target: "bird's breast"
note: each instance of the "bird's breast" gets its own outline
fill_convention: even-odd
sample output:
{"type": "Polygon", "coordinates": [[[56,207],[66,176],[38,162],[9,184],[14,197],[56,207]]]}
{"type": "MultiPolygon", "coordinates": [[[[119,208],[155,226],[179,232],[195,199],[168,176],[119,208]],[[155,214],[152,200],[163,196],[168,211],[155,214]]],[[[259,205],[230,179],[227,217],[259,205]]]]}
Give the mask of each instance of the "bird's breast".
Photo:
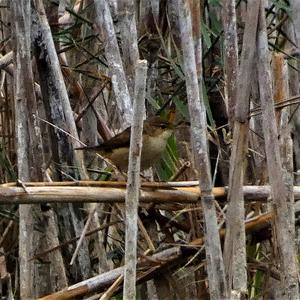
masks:
{"type": "Polygon", "coordinates": [[[168,138],[169,138],[172,133],[173,132],[167,133],[169,132],[164,132],[157,136],[147,136],[147,138],[144,138],[143,142],[142,155],[142,162],[141,160],[142,169],[146,169],[153,165],[158,161],[159,161],[161,157],[165,150],[168,138]]]}
{"type": "MultiPolygon", "coordinates": [[[[164,131],[160,135],[143,137],[143,143],[141,159],[141,170],[147,169],[155,164],[161,157],[166,147],[167,141],[172,133],[171,131],[168,132],[164,131]]],[[[129,152],[129,148],[125,147],[122,147],[115,149],[108,153],[103,154],[109,159],[119,168],[124,171],[127,170],[128,166],[129,152]]]]}
{"type": "Polygon", "coordinates": [[[128,166],[128,160],[129,152],[129,148],[125,147],[121,147],[121,148],[114,149],[114,150],[110,152],[107,156],[117,167],[124,171],[127,170],[128,166]]]}

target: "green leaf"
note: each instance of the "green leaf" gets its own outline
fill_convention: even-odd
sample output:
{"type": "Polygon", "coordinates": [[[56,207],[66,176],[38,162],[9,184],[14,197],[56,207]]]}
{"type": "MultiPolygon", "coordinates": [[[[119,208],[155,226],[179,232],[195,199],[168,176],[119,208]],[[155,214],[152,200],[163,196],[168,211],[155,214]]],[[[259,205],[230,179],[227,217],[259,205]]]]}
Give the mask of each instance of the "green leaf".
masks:
{"type": "Polygon", "coordinates": [[[172,98],[173,102],[176,106],[176,110],[187,120],[189,120],[189,114],[188,107],[187,103],[186,103],[182,101],[177,97],[172,98]]]}
{"type": "Polygon", "coordinates": [[[223,28],[222,29],[222,24],[219,19],[217,15],[213,12],[210,15],[210,22],[211,26],[210,27],[210,31],[213,36],[217,38],[218,34],[219,35],[223,28]]]}
{"type": "Polygon", "coordinates": [[[210,35],[210,33],[207,26],[203,23],[202,24],[202,33],[204,44],[208,49],[211,47],[212,43],[210,35]]]}
{"type": "Polygon", "coordinates": [[[208,4],[212,6],[220,6],[221,8],[220,0],[208,0],[208,4]]]}
{"type": "Polygon", "coordinates": [[[162,47],[167,56],[168,59],[171,65],[177,76],[183,80],[184,80],[184,75],[182,71],[183,70],[179,68],[176,63],[173,59],[170,54],[167,46],[164,39],[160,29],[158,25],[156,23],[157,32],[158,32],[162,47]]]}
{"type": "Polygon", "coordinates": [[[277,10],[282,10],[290,17],[292,16],[290,15],[292,10],[287,1],[283,0],[276,0],[274,1],[273,2],[273,3],[277,10]]]}
{"type": "Polygon", "coordinates": [[[157,175],[161,181],[166,181],[170,179],[177,172],[177,168],[176,166],[178,159],[177,146],[175,137],[174,135],[169,138],[166,150],[159,164],[157,165],[156,170],[157,175]]]}
{"type": "Polygon", "coordinates": [[[203,94],[204,103],[206,110],[206,111],[210,126],[211,126],[213,130],[216,126],[212,113],[210,106],[210,104],[208,100],[205,84],[203,82],[203,88],[202,86],[203,94]]]}
{"type": "Polygon", "coordinates": [[[154,99],[154,98],[149,95],[148,94],[147,99],[148,103],[157,111],[160,110],[161,106],[159,105],[158,101],[154,99]]]}

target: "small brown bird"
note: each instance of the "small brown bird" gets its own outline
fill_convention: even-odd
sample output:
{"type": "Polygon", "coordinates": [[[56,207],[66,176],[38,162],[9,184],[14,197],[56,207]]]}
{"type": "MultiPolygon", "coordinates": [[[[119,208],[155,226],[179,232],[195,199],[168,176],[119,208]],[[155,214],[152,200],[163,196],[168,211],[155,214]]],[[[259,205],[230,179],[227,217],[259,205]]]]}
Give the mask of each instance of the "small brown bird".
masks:
{"type": "MultiPolygon", "coordinates": [[[[159,116],[155,116],[144,121],[143,132],[143,142],[141,158],[141,170],[145,170],[152,166],[157,162],[158,162],[165,150],[168,138],[172,135],[174,127],[171,122],[162,120],[159,116]]],[[[76,148],[76,150],[88,150],[95,151],[105,158],[111,160],[121,171],[127,171],[128,167],[128,162],[130,141],[131,127],[128,128],[102,144],[95,146],[91,146],[80,148],[76,148]]]]}

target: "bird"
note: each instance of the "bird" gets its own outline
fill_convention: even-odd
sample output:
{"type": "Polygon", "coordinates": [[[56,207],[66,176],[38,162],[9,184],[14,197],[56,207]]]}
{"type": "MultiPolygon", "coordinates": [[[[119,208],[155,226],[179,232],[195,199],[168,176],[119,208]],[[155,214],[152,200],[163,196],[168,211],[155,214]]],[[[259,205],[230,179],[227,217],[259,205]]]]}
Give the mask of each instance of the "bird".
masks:
{"type": "MultiPolygon", "coordinates": [[[[149,168],[159,161],[166,148],[167,141],[174,131],[174,126],[172,122],[164,120],[159,116],[154,116],[145,120],[143,124],[143,141],[141,155],[141,170],[145,170],[149,168]]],[[[120,170],[126,172],[128,168],[129,153],[130,141],[131,127],[129,127],[109,140],[99,145],[76,148],[74,150],[80,150],[95,151],[103,157],[109,160],[120,170]]]]}

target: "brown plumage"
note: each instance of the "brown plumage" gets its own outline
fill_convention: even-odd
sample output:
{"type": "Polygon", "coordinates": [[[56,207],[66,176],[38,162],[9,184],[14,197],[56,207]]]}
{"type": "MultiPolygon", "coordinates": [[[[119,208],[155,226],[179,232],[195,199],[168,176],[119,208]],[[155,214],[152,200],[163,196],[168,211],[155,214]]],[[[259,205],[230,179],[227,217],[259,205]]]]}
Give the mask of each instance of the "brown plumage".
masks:
{"type": "MultiPolygon", "coordinates": [[[[143,144],[141,160],[141,170],[147,169],[155,164],[161,157],[165,150],[168,138],[173,134],[173,126],[170,122],[162,120],[159,116],[155,116],[144,121],[143,134],[143,144]]],[[[119,168],[124,171],[126,171],[128,167],[128,162],[131,127],[129,127],[109,140],[97,146],[91,146],[75,149],[78,150],[86,150],[95,151],[104,157],[110,160],[119,168]]]]}

